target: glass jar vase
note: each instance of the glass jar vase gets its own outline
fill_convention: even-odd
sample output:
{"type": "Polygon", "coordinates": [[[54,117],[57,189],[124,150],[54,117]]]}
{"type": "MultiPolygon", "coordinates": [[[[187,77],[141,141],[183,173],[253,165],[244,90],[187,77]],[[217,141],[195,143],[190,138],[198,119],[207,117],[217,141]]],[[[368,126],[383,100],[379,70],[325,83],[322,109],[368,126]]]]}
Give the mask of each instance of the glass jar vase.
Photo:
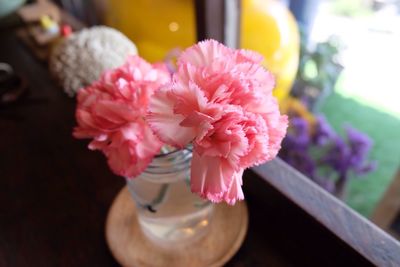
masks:
{"type": "Polygon", "coordinates": [[[163,154],[156,156],[143,173],[139,176],[133,179],[127,179],[128,188],[136,204],[138,215],[138,220],[144,234],[152,241],[159,245],[167,247],[172,244],[186,244],[199,239],[206,234],[209,226],[213,211],[213,205],[208,201],[202,199],[190,191],[190,165],[192,156],[192,152],[187,149],[182,149],[163,154]]]}

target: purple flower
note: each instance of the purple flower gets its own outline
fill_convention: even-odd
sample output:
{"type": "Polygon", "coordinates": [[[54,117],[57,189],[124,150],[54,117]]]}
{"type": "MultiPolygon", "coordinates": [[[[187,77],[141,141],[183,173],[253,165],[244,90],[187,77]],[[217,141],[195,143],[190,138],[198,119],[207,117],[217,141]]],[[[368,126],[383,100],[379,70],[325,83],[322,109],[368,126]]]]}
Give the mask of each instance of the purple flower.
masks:
{"type": "Polygon", "coordinates": [[[322,161],[322,163],[329,165],[339,174],[339,179],[347,179],[351,170],[356,174],[364,174],[374,169],[375,163],[368,162],[367,157],[372,146],[372,140],[365,134],[348,126],[345,128],[346,132],[346,141],[340,137],[335,137],[333,142],[322,161]]]}
{"type": "Polygon", "coordinates": [[[350,155],[350,151],[344,140],[341,137],[337,136],[331,141],[330,147],[327,151],[326,155],[324,156],[320,162],[329,166],[334,170],[339,173],[339,176],[346,176],[348,168],[349,168],[348,164],[348,160],[350,155]]]}
{"type": "Polygon", "coordinates": [[[316,166],[315,162],[309,154],[310,141],[309,128],[306,120],[300,117],[295,117],[290,120],[290,127],[287,134],[282,143],[282,148],[279,155],[282,159],[302,173],[313,179],[315,175],[316,170],[316,166]]]}
{"type": "Polygon", "coordinates": [[[339,195],[345,185],[351,174],[361,175],[369,172],[376,168],[376,163],[368,161],[367,157],[372,146],[372,140],[365,134],[349,126],[345,127],[346,136],[343,138],[337,135],[325,118],[319,115],[313,132],[309,131],[309,126],[306,120],[300,117],[296,117],[291,119],[287,135],[283,141],[281,150],[279,156],[289,164],[317,183],[322,187],[328,191],[339,195]]]}
{"type": "Polygon", "coordinates": [[[365,134],[349,126],[345,128],[350,151],[349,160],[349,164],[353,169],[356,174],[364,174],[375,169],[377,163],[373,162],[368,162],[367,159],[368,154],[374,142],[365,134]]]}
{"type": "Polygon", "coordinates": [[[290,127],[286,136],[284,140],[283,141],[283,146],[284,146],[290,149],[301,150],[306,150],[310,144],[309,129],[307,122],[303,119],[299,117],[295,117],[290,120],[290,127]]]}
{"type": "Polygon", "coordinates": [[[317,122],[315,127],[315,131],[312,137],[312,142],[317,145],[322,145],[327,144],[330,140],[336,136],[336,134],[324,116],[320,115],[318,116],[317,117],[317,122]]]}

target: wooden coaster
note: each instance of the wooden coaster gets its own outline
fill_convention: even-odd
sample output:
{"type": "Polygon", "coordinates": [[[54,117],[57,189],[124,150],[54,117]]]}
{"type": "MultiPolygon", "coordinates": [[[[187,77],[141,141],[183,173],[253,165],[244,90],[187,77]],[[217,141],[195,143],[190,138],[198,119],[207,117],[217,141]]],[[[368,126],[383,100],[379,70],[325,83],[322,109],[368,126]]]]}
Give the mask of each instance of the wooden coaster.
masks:
{"type": "Polygon", "coordinates": [[[233,206],[229,206],[225,204],[219,204],[215,206],[213,217],[209,228],[209,232],[201,239],[184,247],[178,247],[167,250],[157,246],[149,241],[144,235],[137,220],[135,204],[130,195],[127,187],[124,187],[116,197],[110,209],[106,223],[106,239],[111,252],[117,261],[123,266],[138,266],[159,267],[172,266],[176,267],[199,266],[203,267],[208,266],[221,266],[229,260],[237,251],[240,247],[246,234],[248,225],[248,213],[246,204],[242,201],[233,206]]]}

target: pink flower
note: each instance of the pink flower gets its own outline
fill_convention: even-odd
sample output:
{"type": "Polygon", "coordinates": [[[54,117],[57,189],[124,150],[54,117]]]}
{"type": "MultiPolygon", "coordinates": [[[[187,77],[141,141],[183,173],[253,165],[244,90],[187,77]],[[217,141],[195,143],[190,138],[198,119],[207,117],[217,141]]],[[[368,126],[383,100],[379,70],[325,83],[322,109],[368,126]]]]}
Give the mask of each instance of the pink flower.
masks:
{"type": "Polygon", "coordinates": [[[209,39],[185,50],[179,59],[177,72],[173,76],[173,82],[156,92],[150,101],[147,119],[150,126],[159,138],[166,143],[179,147],[185,147],[188,143],[193,142],[193,154],[191,174],[191,185],[192,191],[214,202],[225,201],[230,204],[234,204],[236,200],[243,199],[242,184],[242,174],[244,169],[270,160],[276,156],[287,127],[287,117],[280,114],[276,99],[271,95],[274,84],[273,76],[261,66],[262,57],[258,54],[250,51],[230,49],[215,41],[209,39]]]}
{"type": "Polygon", "coordinates": [[[107,156],[109,166],[116,174],[130,178],[138,175],[144,170],[158,152],[163,143],[154,136],[144,119],[150,97],[160,86],[170,81],[170,76],[165,65],[151,65],[136,55],[128,58],[126,63],[121,67],[105,72],[97,82],[79,91],[77,98],[78,102],[76,112],[76,117],[78,124],[73,134],[76,138],[92,138],[88,148],[101,150],[107,156]]]}

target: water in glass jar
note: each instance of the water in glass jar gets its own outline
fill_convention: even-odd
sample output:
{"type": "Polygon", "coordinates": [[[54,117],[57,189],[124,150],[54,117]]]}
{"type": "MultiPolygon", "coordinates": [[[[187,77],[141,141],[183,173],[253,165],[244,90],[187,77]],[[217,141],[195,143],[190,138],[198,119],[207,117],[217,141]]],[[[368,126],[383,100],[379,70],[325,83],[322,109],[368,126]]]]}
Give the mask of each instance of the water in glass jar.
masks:
{"type": "Polygon", "coordinates": [[[212,205],[191,192],[187,179],[180,179],[166,183],[154,183],[145,179],[132,179],[128,184],[133,197],[134,197],[139,214],[138,219],[144,233],[152,240],[158,244],[167,246],[172,243],[177,244],[187,243],[200,239],[206,232],[209,225],[212,213],[212,205]]]}

